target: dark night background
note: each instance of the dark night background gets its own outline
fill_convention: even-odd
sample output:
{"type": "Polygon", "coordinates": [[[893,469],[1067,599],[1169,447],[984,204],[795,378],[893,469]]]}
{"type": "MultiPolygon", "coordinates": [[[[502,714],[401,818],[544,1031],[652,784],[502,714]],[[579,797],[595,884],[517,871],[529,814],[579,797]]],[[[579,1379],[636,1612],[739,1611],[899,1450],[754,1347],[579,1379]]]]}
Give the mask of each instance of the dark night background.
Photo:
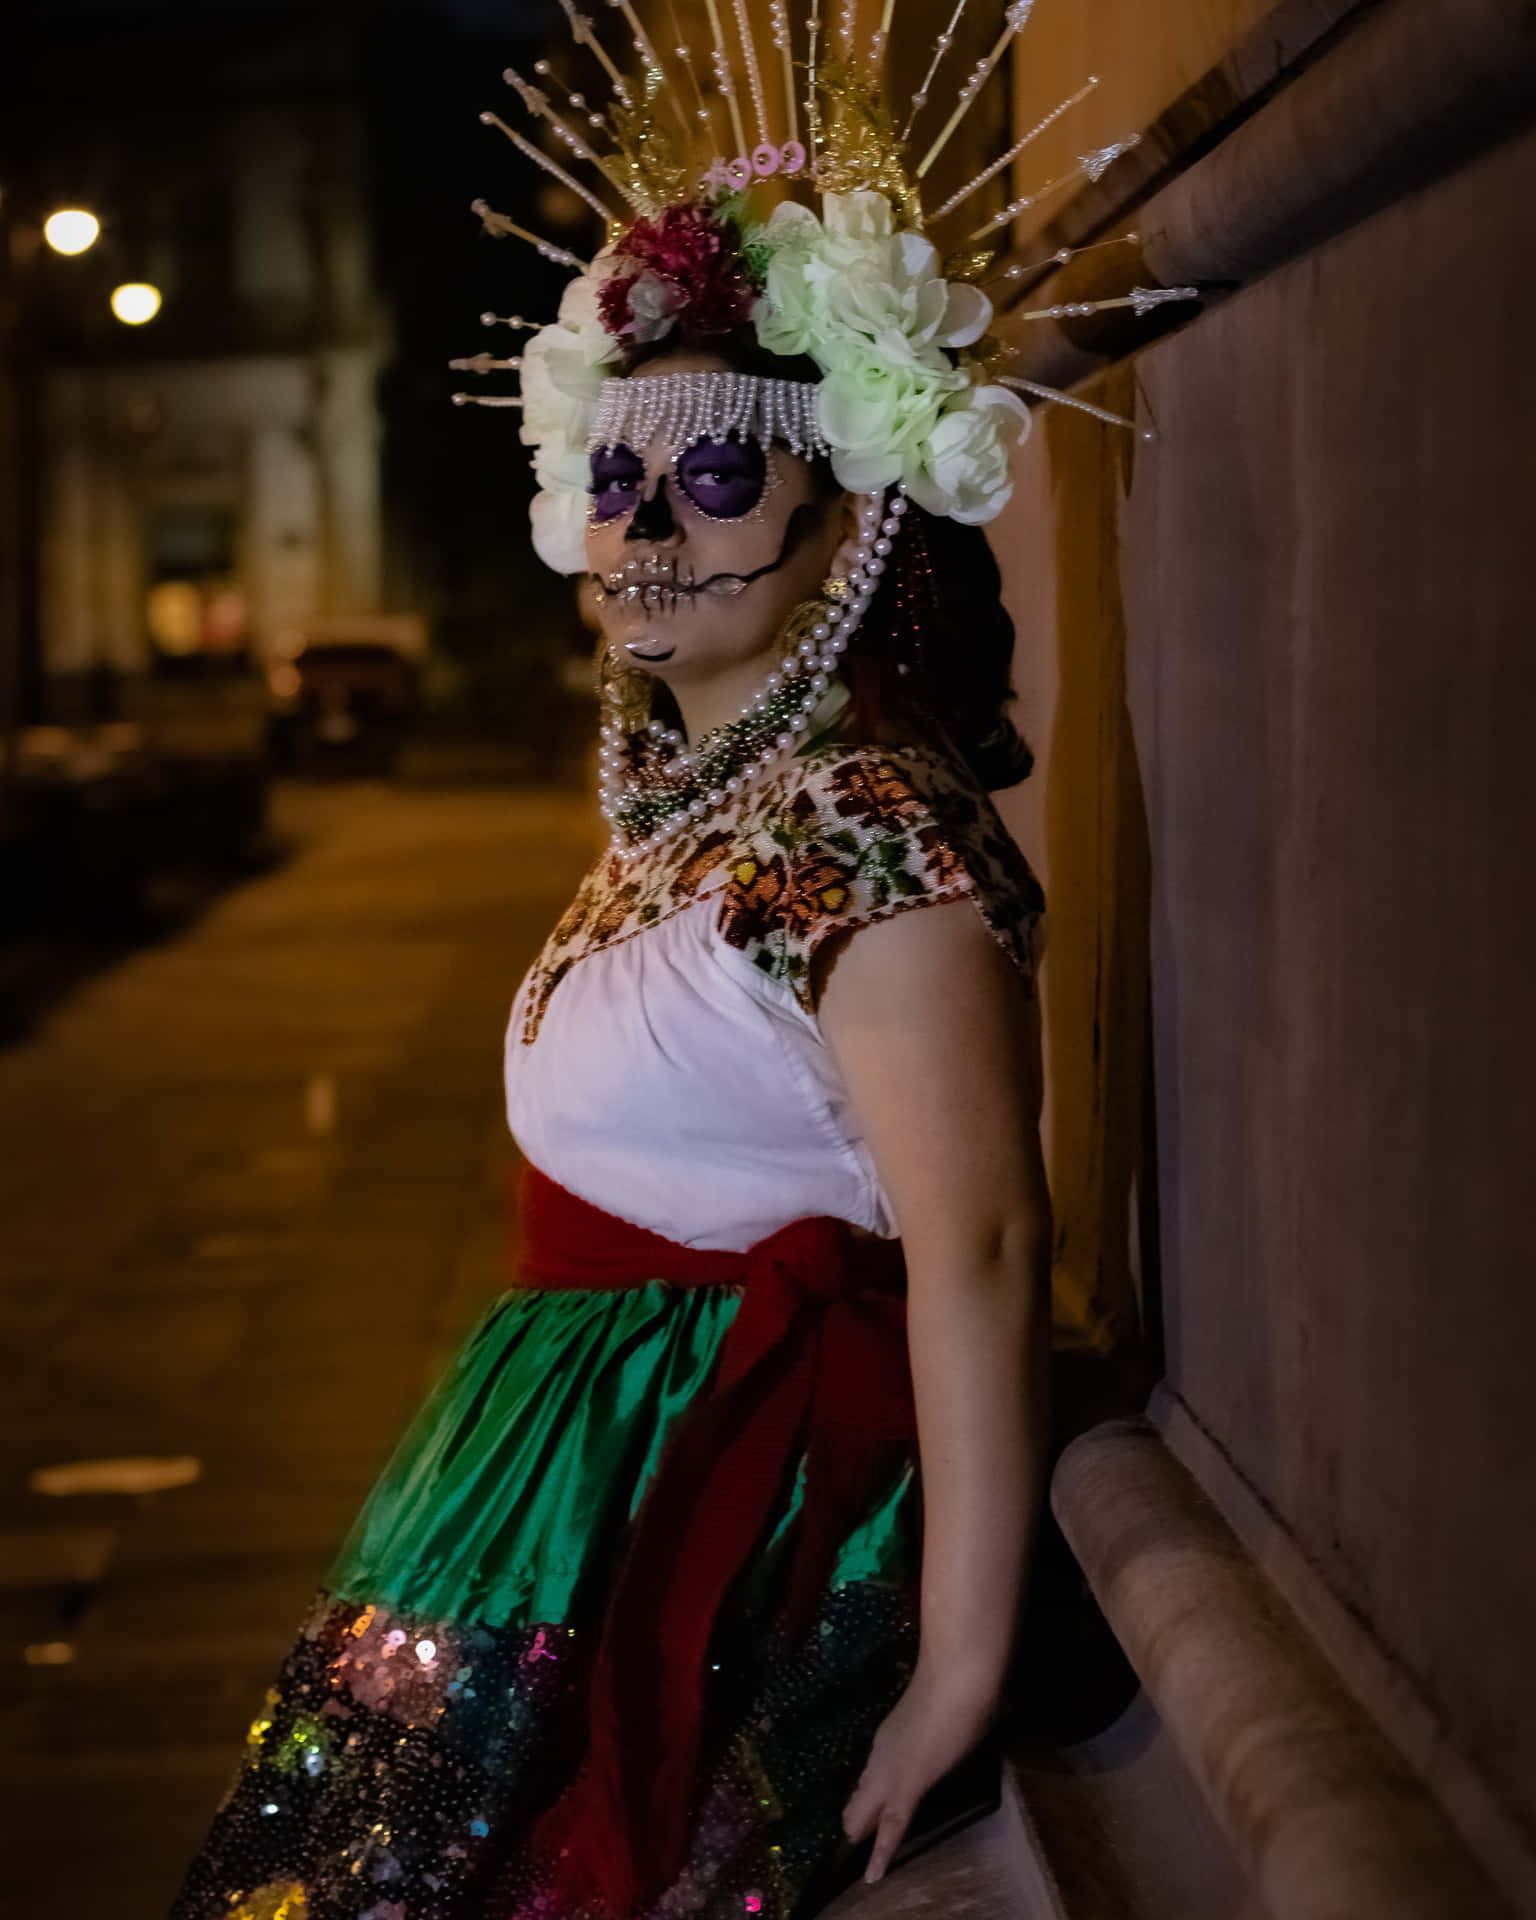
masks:
{"type": "Polygon", "coordinates": [[[468,206],[481,193],[583,253],[595,243],[592,220],[477,119],[481,108],[509,109],[501,69],[557,50],[573,79],[578,71],[556,6],[445,0],[383,4],[116,4],[79,0],[27,0],[9,24],[10,57],[0,87],[0,167],[14,219],[77,203],[100,213],[103,239],[80,261],[32,260],[28,319],[53,364],[302,347],[325,314],[249,319],[228,296],[228,234],[218,140],[221,125],[248,108],[297,109],[358,130],[368,266],[393,338],[380,378],[383,603],[427,614],[435,650],[470,667],[481,722],[538,722],[527,708],[549,698],[550,664],[580,642],[568,588],[534,560],[525,531],[531,479],[514,412],[451,407],[449,393],[466,383],[445,362],[486,347],[515,353],[514,335],[478,325],[482,309],[552,318],[565,274],[520,245],[486,240],[468,206]],[[103,296],[115,278],[147,276],[150,265],[167,301],[155,322],[138,336],[111,320],[103,296]]]}

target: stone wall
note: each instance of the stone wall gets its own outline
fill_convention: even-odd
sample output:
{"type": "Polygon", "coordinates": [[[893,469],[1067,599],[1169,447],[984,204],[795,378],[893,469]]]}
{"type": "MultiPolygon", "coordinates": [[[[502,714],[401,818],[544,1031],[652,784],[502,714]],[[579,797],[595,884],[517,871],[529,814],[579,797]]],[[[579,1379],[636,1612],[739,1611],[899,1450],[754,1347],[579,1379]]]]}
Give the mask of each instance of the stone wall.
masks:
{"type": "MultiPolygon", "coordinates": [[[[1381,143],[1360,196],[1318,186],[1316,233],[1216,290],[1205,312],[1079,391],[1158,424],[1153,445],[1051,411],[1021,457],[1019,499],[997,534],[1020,630],[1021,718],[1042,752],[1038,774],[1008,805],[1052,901],[1045,978],[1050,1163],[1058,1213],[1058,1317],[1066,1334],[1101,1346],[1136,1320],[1180,1417],[1375,1648],[1405,1716],[1422,1730],[1414,1756],[1507,1889],[1536,1901],[1536,1685],[1525,1626],[1536,1603],[1527,1383],[1536,1316],[1529,1277],[1536,908],[1528,884],[1536,709],[1524,562],[1536,535],[1528,456],[1536,409],[1528,330],[1536,268],[1528,237],[1536,136],[1502,137],[1480,154],[1438,129],[1414,146],[1411,113],[1403,141],[1381,143]]],[[[1373,65],[1395,31],[1427,75],[1459,54],[1433,5],[1384,0],[1323,48],[1373,112],[1335,120],[1338,143],[1368,143],[1406,96],[1400,72],[1373,65]]],[[[1249,172],[1253,203],[1284,204],[1303,167],[1336,157],[1298,142],[1273,180],[1249,172]]],[[[1488,2],[1439,16],[1526,48],[1516,9],[1488,2]]],[[[1490,68],[1482,138],[1501,132],[1503,56],[1490,68]]],[[[1142,51],[1159,60],[1158,24],[1188,9],[1143,8],[1142,51]]]]}

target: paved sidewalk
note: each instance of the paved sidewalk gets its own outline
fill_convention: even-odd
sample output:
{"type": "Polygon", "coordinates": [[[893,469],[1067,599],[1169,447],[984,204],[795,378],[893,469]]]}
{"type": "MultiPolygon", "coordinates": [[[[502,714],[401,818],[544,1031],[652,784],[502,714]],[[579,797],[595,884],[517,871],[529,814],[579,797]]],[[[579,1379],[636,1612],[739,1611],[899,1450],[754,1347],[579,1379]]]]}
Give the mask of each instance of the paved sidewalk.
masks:
{"type": "Polygon", "coordinates": [[[287,864],[227,896],[198,924],[81,988],[26,1041],[0,1053],[0,1332],[7,1358],[0,1427],[0,1771],[11,1837],[0,1865],[0,1911],[19,1920],[161,1920],[319,1574],[409,1411],[484,1299],[505,1284],[504,1192],[511,1156],[500,1108],[500,1038],[515,984],[596,845],[593,815],[575,795],[485,789],[413,791],[375,785],[283,789],[276,822],[296,848],[287,864]],[[200,1478],[161,1493],[45,1494],[29,1484],[36,1471],[75,1461],[142,1457],[199,1462],[200,1478]]]}

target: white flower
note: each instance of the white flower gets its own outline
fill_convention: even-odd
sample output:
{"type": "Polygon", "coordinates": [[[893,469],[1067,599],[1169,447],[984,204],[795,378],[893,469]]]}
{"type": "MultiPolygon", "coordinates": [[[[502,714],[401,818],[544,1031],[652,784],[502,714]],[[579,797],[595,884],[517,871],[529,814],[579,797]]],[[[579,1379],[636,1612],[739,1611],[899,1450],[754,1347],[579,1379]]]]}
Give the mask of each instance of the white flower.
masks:
{"type": "Polygon", "coordinates": [[[530,517],[534,549],[541,561],[555,571],[570,574],[584,571],[587,565],[585,546],[587,496],[584,489],[579,491],[546,489],[535,494],[530,506],[530,517]]]}
{"type": "Polygon", "coordinates": [[[571,284],[562,303],[562,318],[534,334],[522,352],[521,384],[523,399],[522,441],[535,446],[554,434],[584,442],[601,385],[616,354],[616,344],[597,319],[595,291],[582,276],[571,284]],[[582,324],[572,324],[564,317],[569,309],[580,311],[590,299],[591,322],[582,313],[582,324]],[[573,289],[583,289],[584,299],[572,299],[573,289]]]}
{"type": "Polygon", "coordinates": [[[1007,388],[975,386],[971,375],[954,364],[953,352],[976,341],[991,323],[992,305],[975,286],[945,281],[939,254],[921,234],[898,229],[891,204],[882,194],[825,194],[822,217],[792,203],[782,205],[750,238],[767,256],[764,291],[753,318],[760,343],[773,353],[811,355],[823,371],[817,409],[839,483],[855,491],[873,491],[903,479],[915,500],[932,511],[974,524],[994,517],[1009,497],[1008,448],[1028,432],[1028,412],[1007,388]]]}
{"type": "Polygon", "coordinates": [[[866,346],[890,361],[941,368],[944,349],[972,344],[991,321],[991,305],[976,287],[945,282],[937,250],[917,232],[897,231],[889,202],[877,192],[824,195],[824,219],[793,203],[782,204],[752,238],[770,253],[763,298],[754,316],[760,342],[771,351],[788,354],[811,353],[822,364],[848,346],[866,346]]]}
{"type": "Polygon", "coordinates": [[[1001,386],[974,387],[950,402],[918,448],[916,461],[902,470],[908,493],[930,513],[946,515],[964,524],[978,524],[993,519],[1002,510],[1012,491],[1008,460],[1010,449],[1026,440],[1032,423],[1028,410],[1013,391],[1001,386]]]}
{"type": "Polygon", "coordinates": [[[541,488],[530,508],[535,550],[546,564],[563,573],[585,569],[584,539],[589,469],[587,440],[601,386],[619,350],[599,317],[597,290],[604,271],[578,275],[566,287],[556,321],[533,335],[523,350],[521,380],[523,404],[520,439],[534,448],[534,468],[541,488]]]}
{"type": "Polygon", "coordinates": [[[833,450],[832,466],[840,483],[852,491],[871,492],[895,483],[908,467],[918,467],[921,447],[937,427],[945,401],[968,386],[967,377],[940,357],[937,367],[886,358],[873,349],[845,350],[824,372],[817,399],[819,423],[833,450]]]}

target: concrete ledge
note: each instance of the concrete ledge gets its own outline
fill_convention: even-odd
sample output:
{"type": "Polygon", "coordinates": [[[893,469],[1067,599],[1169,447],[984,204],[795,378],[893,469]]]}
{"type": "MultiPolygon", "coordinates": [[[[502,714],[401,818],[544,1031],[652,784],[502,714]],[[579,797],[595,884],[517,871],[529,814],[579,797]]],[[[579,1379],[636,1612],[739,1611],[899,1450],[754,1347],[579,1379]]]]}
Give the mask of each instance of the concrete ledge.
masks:
{"type": "Polygon", "coordinates": [[[1486,1779],[1449,1743],[1443,1718],[1406,1664],[1394,1659],[1361,1618],[1335,1595],[1319,1571],[1302,1553],[1292,1534],[1179,1396],[1164,1382],[1153,1392],[1147,1412],[1171,1454],[1191,1474],[1237,1536],[1248,1555],[1367,1712],[1445,1810],[1465,1842],[1517,1911],[1536,1913],[1536,1852],[1519,1822],[1486,1779]]]}
{"type": "MultiPolygon", "coordinates": [[[[1139,252],[1118,248],[1086,255],[1028,289],[1028,307],[1089,300],[1123,293],[1135,277],[1155,285],[1204,284],[1213,295],[1248,283],[1432,181],[1529,124],[1536,99],[1536,29],[1527,0],[1381,0],[1361,8],[1315,64],[1304,59],[1288,85],[1277,75],[1274,95],[1208,152],[1142,200],[1134,191],[1115,206],[1106,193],[1110,179],[1081,197],[1092,224],[1079,233],[1071,206],[1053,226],[1073,244],[1133,222],[1142,235],[1139,252]]],[[[1079,320],[1001,326],[1018,351],[1012,371],[1063,388],[1199,314],[1194,305],[1173,307],[1153,323],[1118,313],[1079,320]]],[[[1126,168],[1126,185],[1153,163],[1150,152],[1126,168]]],[[[1227,75],[1214,92],[1240,92],[1227,75]]],[[[1294,5],[1280,5],[1278,21],[1298,12],[1294,5]]]]}
{"type": "Polygon", "coordinates": [[[1052,1485],[1052,1507],[1114,1632],[1175,1744],[1274,1920],[1507,1920],[1509,1911],[1428,1791],[1348,1691],[1195,1481],[1145,1422],[1109,1422],[1078,1438],[1063,1454],[1052,1485]]]}

